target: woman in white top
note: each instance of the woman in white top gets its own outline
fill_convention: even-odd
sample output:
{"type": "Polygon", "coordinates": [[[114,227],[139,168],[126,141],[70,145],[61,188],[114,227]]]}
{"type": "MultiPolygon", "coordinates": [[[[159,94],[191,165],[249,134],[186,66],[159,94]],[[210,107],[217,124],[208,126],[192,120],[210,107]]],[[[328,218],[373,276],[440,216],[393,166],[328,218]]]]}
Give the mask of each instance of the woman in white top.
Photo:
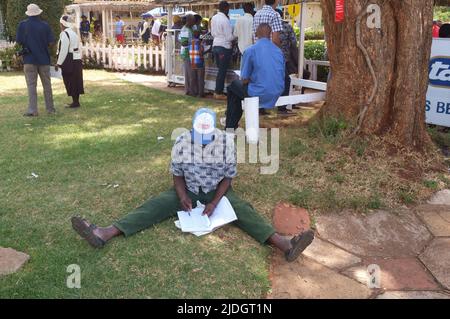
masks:
{"type": "Polygon", "coordinates": [[[68,21],[68,16],[63,16],[60,20],[60,24],[62,32],[60,34],[60,38],[58,46],[58,58],[57,65],[61,67],[64,84],[68,95],[72,97],[73,101],[71,104],[67,105],[67,107],[72,108],[80,107],[79,96],[84,93],[83,76],[82,56],[80,48],[79,49],[80,43],[77,33],[75,33],[71,27],[71,25],[68,21]]]}

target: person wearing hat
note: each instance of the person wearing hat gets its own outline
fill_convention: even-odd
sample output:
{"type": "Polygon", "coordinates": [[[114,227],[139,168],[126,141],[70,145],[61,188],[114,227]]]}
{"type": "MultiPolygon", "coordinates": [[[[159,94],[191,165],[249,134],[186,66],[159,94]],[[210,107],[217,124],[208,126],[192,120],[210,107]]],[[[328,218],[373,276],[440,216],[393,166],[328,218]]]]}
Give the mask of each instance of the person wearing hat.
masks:
{"type": "Polygon", "coordinates": [[[49,46],[56,41],[49,25],[40,19],[42,11],[37,4],[29,4],[25,13],[29,18],[20,22],[16,34],[16,42],[23,47],[20,53],[23,58],[25,76],[28,90],[29,102],[28,109],[24,116],[38,116],[37,93],[37,79],[39,75],[43,87],[46,107],[48,114],[54,114],[56,111],[54,105],[53,97],[50,74],[50,69],[51,61],[50,57],[49,46]]]}
{"type": "Polygon", "coordinates": [[[66,90],[68,96],[72,97],[72,103],[66,106],[69,108],[76,108],[80,107],[79,96],[84,93],[83,75],[82,56],[80,48],[79,49],[80,43],[77,33],[72,30],[71,25],[68,21],[68,16],[63,16],[60,20],[60,25],[61,29],[60,38],[58,45],[58,59],[57,63],[58,67],[61,67],[63,79],[66,90]]]}
{"type": "Polygon", "coordinates": [[[150,36],[150,30],[149,21],[148,23],[149,18],[148,16],[144,16],[143,19],[142,27],[140,30],[140,34],[142,41],[146,44],[150,43],[149,42],[150,36]]]}
{"type": "Polygon", "coordinates": [[[172,29],[175,30],[180,30],[183,26],[182,18],[178,15],[174,15],[173,18],[173,24],[172,29]]]}
{"type": "Polygon", "coordinates": [[[313,241],[314,233],[309,230],[294,237],[290,240],[278,234],[274,229],[251,205],[240,198],[231,186],[233,178],[237,175],[236,152],[234,136],[216,128],[216,114],[212,110],[203,108],[195,113],[193,120],[193,128],[178,137],[172,150],[172,158],[170,169],[173,176],[174,186],[169,190],[150,199],[141,206],[108,227],[100,228],[77,216],[72,217],[71,221],[73,229],[92,246],[96,248],[102,248],[112,238],[122,235],[128,237],[172,217],[176,216],[178,211],[190,212],[198,201],[205,205],[203,214],[211,216],[224,195],[229,200],[238,219],[233,223],[262,244],[270,244],[284,252],[286,259],[291,262],[295,260],[308,245],[313,241]]]}

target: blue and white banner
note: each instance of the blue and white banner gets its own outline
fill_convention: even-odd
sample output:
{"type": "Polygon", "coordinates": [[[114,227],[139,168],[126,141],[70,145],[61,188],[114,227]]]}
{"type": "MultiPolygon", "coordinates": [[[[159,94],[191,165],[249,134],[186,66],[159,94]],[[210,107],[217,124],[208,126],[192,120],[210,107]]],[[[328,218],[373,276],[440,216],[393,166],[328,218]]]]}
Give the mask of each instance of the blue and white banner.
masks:
{"type": "Polygon", "coordinates": [[[426,109],[426,123],[449,127],[450,127],[450,39],[435,38],[433,40],[430,64],[429,65],[429,85],[427,94],[426,109]]]}

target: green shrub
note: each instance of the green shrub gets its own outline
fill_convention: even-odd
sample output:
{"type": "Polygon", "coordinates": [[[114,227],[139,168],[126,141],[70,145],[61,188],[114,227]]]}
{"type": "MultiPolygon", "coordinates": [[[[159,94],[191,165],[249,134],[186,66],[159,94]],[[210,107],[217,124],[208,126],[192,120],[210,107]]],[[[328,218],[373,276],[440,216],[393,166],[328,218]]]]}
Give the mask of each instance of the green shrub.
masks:
{"type": "Polygon", "coordinates": [[[311,137],[321,137],[326,139],[332,142],[337,138],[341,136],[342,132],[348,128],[348,124],[342,119],[331,117],[329,117],[322,120],[316,120],[310,123],[308,127],[308,132],[311,137]]]}
{"type": "Polygon", "coordinates": [[[325,41],[321,40],[308,40],[310,41],[305,41],[305,59],[316,60],[325,60],[325,41]]]}
{"type": "MultiPolygon", "coordinates": [[[[314,60],[319,60],[321,61],[326,60],[325,55],[326,50],[325,47],[325,40],[310,40],[305,42],[305,59],[314,60]]],[[[317,71],[317,81],[327,82],[328,75],[329,71],[329,68],[325,66],[318,66],[317,71]]]]}
{"type": "Polygon", "coordinates": [[[96,58],[92,57],[83,57],[83,68],[86,69],[102,69],[104,68],[101,63],[98,62],[96,58]]]}
{"type": "Polygon", "coordinates": [[[437,5],[434,9],[434,20],[440,20],[443,22],[450,22],[450,7],[438,6],[437,5]]]}
{"type": "Polygon", "coordinates": [[[439,186],[437,181],[431,180],[424,180],[423,182],[424,186],[428,188],[433,190],[437,190],[439,186]]]}
{"type": "MultiPolygon", "coordinates": [[[[323,29],[321,30],[306,30],[305,33],[305,40],[324,40],[325,36],[324,30],[323,29]]],[[[298,26],[296,24],[293,28],[296,35],[298,41],[300,38],[300,30],[298,26]]]]}
{"type": "Polygon", "coordinates": [[[23,68],[23,66],[22,59],[16,54],[19,49],[18,45],[15,46],[15,47],[4,49],[0,51],[0,61],[2,61],[2,71],[9,68],[13,70],[19,70],[23,68]]]}
{"type": "Polygon", "coordinates": [[[399,198],[403,201],[404,204],[414,204],[416,200],[417,197],[416,190],[411,188],[412,187],[403,186],[398,190],[398,194],[399,198]]]}

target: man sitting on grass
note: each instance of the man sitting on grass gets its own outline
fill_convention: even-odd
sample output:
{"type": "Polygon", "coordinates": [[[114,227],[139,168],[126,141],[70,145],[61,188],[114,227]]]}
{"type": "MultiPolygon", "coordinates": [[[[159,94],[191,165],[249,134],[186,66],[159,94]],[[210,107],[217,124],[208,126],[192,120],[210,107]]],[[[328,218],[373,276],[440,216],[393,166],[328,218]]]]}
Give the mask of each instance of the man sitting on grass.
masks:
{"type": "Polygon", "coordinates": [[[170,169],[173,176],[174,186],[169,190],[150,199],[141,206],[108,227],[100,228],[79,217],[72,217],[72,225],[75,231],[93,247],[100,248],[104,246],[106,242],[119,235],[130,236],[176,215],[179,210],[190,212],[198,200],[205,205],[204,214],[211,216],[222,197],[226,196],[234,209],[238,219],[234,224],[240,228],[262,244],[270,244],[283,251],[288,262],[294,261],[312,241],[315,233],[309,230],[294,237],[290,240],[278,234],[270,224],[264,220],[250,204],[240,199],[231,187],[232,179],[237,175],[236,164],[236,150],[233,136],[215,128],[216,114],[208,109],[201,109],[196,112],[193,122],[193,129],[178,137],[173,148],[170,169]]]}

